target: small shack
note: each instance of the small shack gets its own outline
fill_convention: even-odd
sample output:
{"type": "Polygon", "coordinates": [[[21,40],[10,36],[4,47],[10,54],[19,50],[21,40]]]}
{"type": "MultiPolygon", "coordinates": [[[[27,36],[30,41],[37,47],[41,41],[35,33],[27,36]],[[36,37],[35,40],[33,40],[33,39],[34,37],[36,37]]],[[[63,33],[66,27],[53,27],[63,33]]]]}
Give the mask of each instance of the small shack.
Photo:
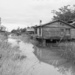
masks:
{"type": "Polygon", "coordinates": [[[26,30],[27,33],[30,34],[34,34],[34,28],[32,27],[28,27],[26,30]]]}
{"type": "Polygon", "coordinates": [[[61,20],[57,20],[55,21],[54,21],[44,24],[38,26],[34,28],[35,30],[35,32],[36,36],[37,34],[36,39],[42,39],[47,41],[48,39],[48,41],[51,40],[49,41],[55,40],[59,40],[64,39],[64,40],[68,39],[66,40],[75,39],[75,26],[69,24],[61,20]]]}

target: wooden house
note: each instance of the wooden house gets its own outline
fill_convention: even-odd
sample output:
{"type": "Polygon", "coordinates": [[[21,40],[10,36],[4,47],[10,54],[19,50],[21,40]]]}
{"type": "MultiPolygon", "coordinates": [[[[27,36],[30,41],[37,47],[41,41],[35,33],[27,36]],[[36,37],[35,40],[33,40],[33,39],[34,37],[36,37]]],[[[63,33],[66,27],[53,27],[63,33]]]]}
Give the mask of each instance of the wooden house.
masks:
{"type": "Polygon", "coordinates": [[[56,21],[51,22],[37,26],[36,28],[35,26],[35,34],[37,35],[36,38],[49,39],[75,39],[75,26],[69,24],[65,22],[60,20],[56,20],[56,21]]]}

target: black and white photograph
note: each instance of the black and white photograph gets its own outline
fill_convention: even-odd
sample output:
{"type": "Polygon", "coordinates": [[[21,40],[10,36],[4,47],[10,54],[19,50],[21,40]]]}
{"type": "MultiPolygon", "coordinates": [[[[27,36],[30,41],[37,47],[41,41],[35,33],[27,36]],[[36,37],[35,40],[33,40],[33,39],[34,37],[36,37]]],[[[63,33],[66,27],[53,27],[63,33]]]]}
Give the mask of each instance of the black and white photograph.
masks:
{"type": "Polygon", "coordinates": [[[75,0],[0,0],[0,75],[75,75],[75,0]]]}

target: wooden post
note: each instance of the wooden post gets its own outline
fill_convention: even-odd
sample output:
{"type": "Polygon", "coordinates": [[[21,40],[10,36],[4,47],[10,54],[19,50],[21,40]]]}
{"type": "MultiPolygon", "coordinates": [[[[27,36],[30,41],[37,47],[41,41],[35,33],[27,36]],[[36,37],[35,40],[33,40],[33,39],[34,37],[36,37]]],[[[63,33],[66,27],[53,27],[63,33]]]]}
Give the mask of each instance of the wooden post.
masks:
{"type": "Polygon", "coordinates": [[[43,39],[43,46],[46,46],[46,41],[47,40],[43,39]]]}

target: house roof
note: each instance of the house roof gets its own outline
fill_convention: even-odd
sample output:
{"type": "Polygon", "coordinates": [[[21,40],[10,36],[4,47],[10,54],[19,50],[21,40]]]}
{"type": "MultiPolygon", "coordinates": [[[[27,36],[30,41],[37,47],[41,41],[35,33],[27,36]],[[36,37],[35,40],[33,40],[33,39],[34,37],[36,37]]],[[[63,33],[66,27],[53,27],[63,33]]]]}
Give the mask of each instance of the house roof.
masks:
{"type": "Polygon", "coordinates": [[[75,28],[75,26],[71,25],[70,24],[65,22],[61,20],[57,20],[44,24],[34,27],[36,28],[43,27],[50,24],[57,22],[61,22],[73,28],[75,28]]]}

